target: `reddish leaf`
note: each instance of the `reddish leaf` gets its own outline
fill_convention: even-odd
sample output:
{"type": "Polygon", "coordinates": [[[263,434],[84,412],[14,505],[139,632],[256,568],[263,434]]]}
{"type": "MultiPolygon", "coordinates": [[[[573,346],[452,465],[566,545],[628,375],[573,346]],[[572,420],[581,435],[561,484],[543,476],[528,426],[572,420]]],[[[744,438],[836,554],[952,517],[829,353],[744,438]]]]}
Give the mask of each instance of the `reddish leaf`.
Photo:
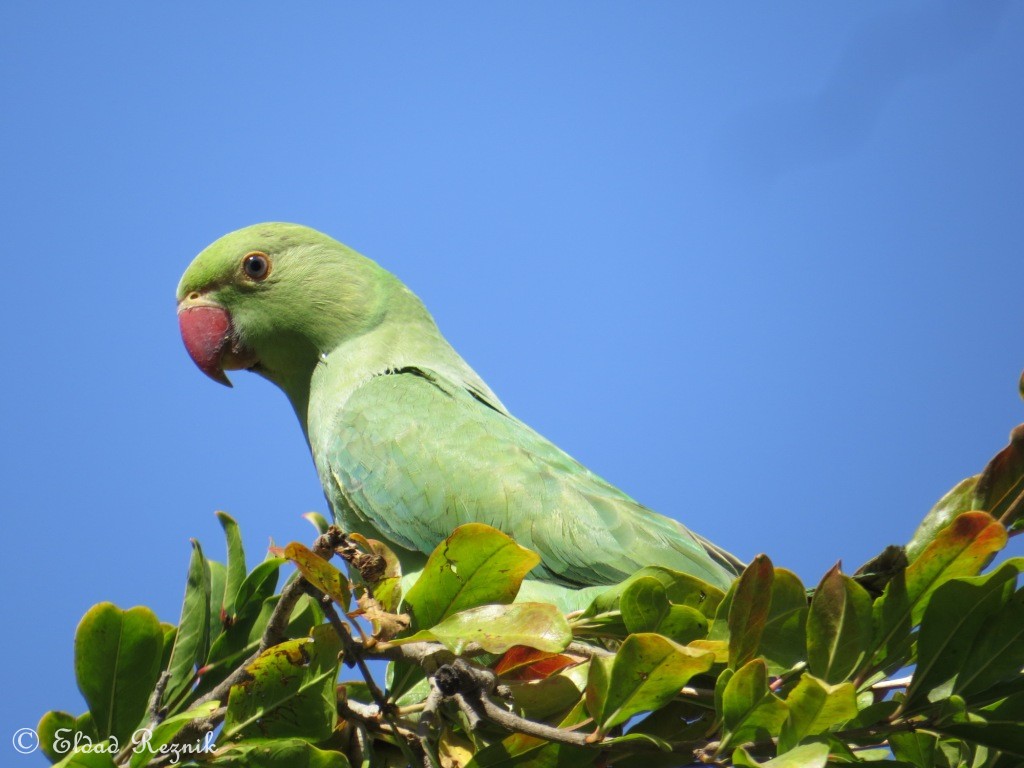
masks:
{"type": "Polygon", "coordinates": [[[546,652],[524,646],[514,646],[505,653],[494,668],[495,673],[509,679],[524,681],[544,679],[571,665],[579,663],[581,659],[563,654],[546,652]]]}
{"type": "Polygon", "coordinates": [[[1007,533],[1004,527],[985,512],[972,511],[961,514],[946,528],[942,530],[938,536],[907,569],[906,578],[908,600],[912,608],[912,619],[915,624],[920,621],[930,596],[937,587],[951,578],[976,575],[993,556],[1007,544],[1007,533]]]}

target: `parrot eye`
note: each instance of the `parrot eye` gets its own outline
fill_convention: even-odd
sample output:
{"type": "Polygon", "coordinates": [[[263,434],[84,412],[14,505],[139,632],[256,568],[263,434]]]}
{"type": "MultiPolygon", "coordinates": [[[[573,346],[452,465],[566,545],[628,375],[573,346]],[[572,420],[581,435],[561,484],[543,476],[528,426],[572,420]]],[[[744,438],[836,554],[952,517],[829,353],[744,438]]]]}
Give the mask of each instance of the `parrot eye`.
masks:
{"type": "Polygon", "coordinates": [[[270,270],[270,261],[268,256],[261,252],[253,252],[246,255],[243,260],[242,265],[243,271],[250,279],[259,281],[265,279],[270,270]]]}

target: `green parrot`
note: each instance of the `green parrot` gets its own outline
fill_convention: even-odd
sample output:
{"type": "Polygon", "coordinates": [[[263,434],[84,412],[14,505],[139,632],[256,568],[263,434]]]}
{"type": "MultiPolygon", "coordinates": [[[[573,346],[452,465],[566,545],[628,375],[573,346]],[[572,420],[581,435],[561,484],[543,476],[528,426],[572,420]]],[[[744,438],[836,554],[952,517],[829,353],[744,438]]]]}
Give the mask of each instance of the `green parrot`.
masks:
{"type": "Polygon", "coordinates": [[[299,418],[326,496],[341,529],[385,541],[395,551],[406,575],[421,570],[428,554],[459,525],[475,521],[498,528],[542,557],[520,597],[555,600],[565,606],[570,592],[582,606],[597,587],[620,582],[646,565],[667,566],[726,589],[744,566],[738,559],[668,518],[651,511],[594,474],[510,413],[484,382],[445,340],[425,306],[400,280],[369,259],[316,230],[289,223],[263,223],[232,232],[204,249],[185,271],[177,290],[179,326],[187,351],[199,368],[213,379],[230,387],[225,370],[250,369],[283,389],[299,418]]]}

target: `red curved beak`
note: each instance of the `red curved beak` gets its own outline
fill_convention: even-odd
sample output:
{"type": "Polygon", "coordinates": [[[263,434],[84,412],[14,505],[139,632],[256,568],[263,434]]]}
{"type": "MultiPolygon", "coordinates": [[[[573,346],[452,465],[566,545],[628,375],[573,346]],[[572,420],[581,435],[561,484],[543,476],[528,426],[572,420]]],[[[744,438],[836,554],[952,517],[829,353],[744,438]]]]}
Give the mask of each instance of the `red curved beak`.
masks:
{"type": "Polygon", "coordinates": [[[233,386],[224,372],[223,360],[231,345],[233,330],[229,313],[222,307],[210,305],[194,305],[181,307],[178,312],[179,325],[182,338],[189,355],[200,370],[215,381],[229,387],[233,386]]]}

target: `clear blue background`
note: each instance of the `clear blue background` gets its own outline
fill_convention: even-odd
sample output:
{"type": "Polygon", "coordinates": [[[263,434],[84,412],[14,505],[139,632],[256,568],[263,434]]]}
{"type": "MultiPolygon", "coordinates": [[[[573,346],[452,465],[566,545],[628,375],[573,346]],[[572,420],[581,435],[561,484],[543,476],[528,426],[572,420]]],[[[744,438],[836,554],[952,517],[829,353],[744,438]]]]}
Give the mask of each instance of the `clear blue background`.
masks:
{"type": "Polygon", "coordinates": [[[812,583],[840,557],[850,571],[888,543],[905,541],[935,499],[961,478],[979,470],[1024,415],[1016,384],[1023,362],[1024,7],[1006,2],[865,4],[516,3],[64,4],[9,2],[0,6],[3,273],[2,480],[4,619],[0,653],[5,693],[0,752],[4,765],[43,763],[9,753],[9,734],[52,708],[85,709],[73,682],[72,643],[76,621],[96,601],[149,605],[176,622],[192,536],[223,558],[218,507],[238,517],[253,561],[274,541],[312,538],[301,512],[326,507],[299,429],[284,396],[256,376],[236,374],[234,391],[218,387],[196,372],[180,344],[174,313],[175,282],[195,252],[226,231],[262,220],[302,221],[332,234],[395,271],[427,302],[446,334],[517,415],[628,492],[746,558],[763,551],[812,583]]]}

